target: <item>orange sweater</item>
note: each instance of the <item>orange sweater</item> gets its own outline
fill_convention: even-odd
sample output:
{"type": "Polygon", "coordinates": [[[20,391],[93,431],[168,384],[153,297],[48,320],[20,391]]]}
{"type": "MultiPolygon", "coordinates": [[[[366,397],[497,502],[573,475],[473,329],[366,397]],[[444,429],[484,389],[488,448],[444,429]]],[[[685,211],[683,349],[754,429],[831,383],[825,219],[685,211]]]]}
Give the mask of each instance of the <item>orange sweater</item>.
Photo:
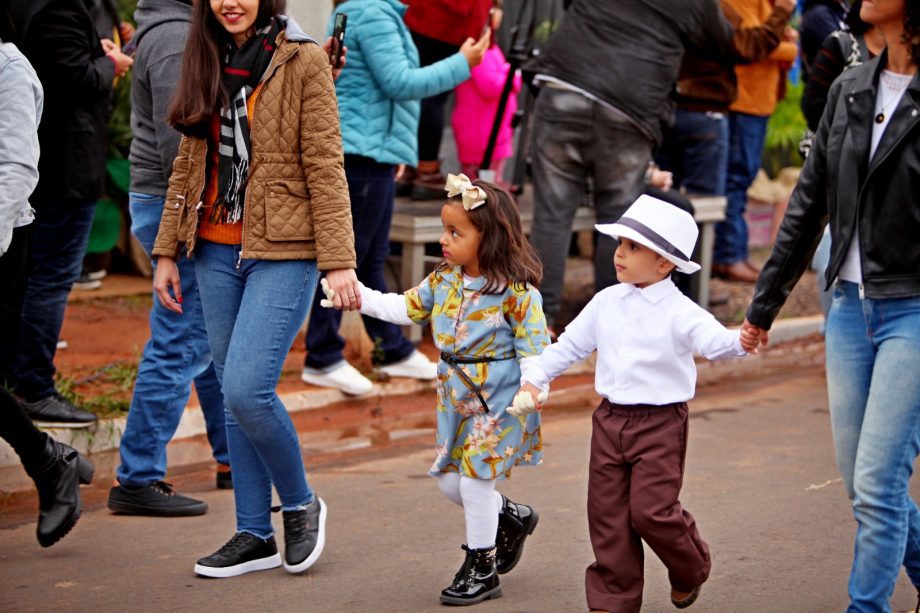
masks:
{"type": "MultiPolygon", "coordinates": [[[[732,111],[761,116],[768,116],[772,114],[778,101],[780,81],[784,74],[780,64],[791,64],[796,58],[798,52],[796,43],[781,42],[777,48],[761,61],[745,65],[739,64],[735,66],[738,89],[737,99],[730,107],[732,111]]],[[[725,0],[741,18],[741,27],[757,26],[765,23],[773,10],[770,0],[725,0]]]]}
{"type": "MultiPolygon", "coordinates": [[[[220,137],[221,123],[219,114],[215,114],[212,120],[209,142],[208,176],[202,201],[205,210],[201,217],[198,229],[199,238],[217,243],[233,245],[242,244],[242,221],[231,223],[211,222],[211,212],[218,197],[218,170],[219,160],[218,145],[220,137]]],[[[253,91],[247,100],[247,109],[250,128],[256,100],[261,87],[261,82],[253,91]]]]}

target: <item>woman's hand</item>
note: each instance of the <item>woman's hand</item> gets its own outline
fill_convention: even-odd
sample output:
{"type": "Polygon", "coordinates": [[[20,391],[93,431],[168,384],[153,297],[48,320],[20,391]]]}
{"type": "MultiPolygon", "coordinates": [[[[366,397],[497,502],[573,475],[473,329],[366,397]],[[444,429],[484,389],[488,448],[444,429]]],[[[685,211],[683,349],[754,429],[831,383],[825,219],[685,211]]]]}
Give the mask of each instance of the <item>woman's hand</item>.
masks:
{"type": "Polygon", "coordinates": [[[124,76],[134,63],[133,58],[124,54],[118,46],[112,41],[108,39],[101,39],[100,41],[106,56],[110,58],[115,65],[115,71],[116,77],[120,77],[124,76]]]}
{"type": "Polygon", "coordinates": [[[326,272],[326,279],[331,290],[334,294],[333,300],[334,308],[345,310],[358,310],[361,306],[361,302],[360,285],[353,269],[339,269],[326,272]]]}
{"type": "Polygon", "coordinates": [[[334,66],[332,63],[332,52],[336,41],[331,35],[324,42],[321,46],[321,48],[330,58],[330,64],[332,67],[332,72],[333,80],[337,80],[346,64],[346,58],[348,50],[347,46],[343,46],[341,56],[341,61],[338,67],[334,66]]]}
{"type": "Polygon", "coordinates": [[[169,310],[182,315],[182,295],[181,290],[180,277],[176,263],[174,259],[166,256],[160,256],[157,261],[156,271],[154,277],[154,290],[157,297],[161,304],[169,310]],[[170,293],[170,288],[172,288],[172,296],[170,293]]]}
{"type": "Polygon", "coordinates": [[[471,69],[478,65],[482,62],[485,53],[489,46],[491,37],[491,30],[486,28],[478,41],[476,41],[472,38],[467,38],[460,48],[460,53],[464,55],[471,69]]]}
{"type": "Polygon", "coordinates": [[[750,323],[746,318],[741,327],[741,343],[744,350],[749,353],[755,353],[758,345],[767,346],[769,341],[769,331],[750,323]]]}

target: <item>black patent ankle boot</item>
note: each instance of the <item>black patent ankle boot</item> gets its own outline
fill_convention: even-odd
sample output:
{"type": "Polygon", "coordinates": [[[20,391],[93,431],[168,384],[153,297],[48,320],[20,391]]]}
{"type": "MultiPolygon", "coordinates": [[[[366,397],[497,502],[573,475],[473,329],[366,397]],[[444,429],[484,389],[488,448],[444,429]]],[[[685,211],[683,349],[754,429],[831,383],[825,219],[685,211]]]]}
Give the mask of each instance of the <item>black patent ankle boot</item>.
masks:
{"type": "Polygon", "coordinates": [[[503,509],[500,515],[496,541],[497,547],[497,573],[505,574],[514,568],[520,560],[523,550],[524,541],[528,535],[532,534],[539,520],[539,515],[532,507],[514,502],[503,496],[503,509]]]}
{"type": "Polygon", "coordinates": [[[441,592],[440,601],[445,604],[465,606],[470,605],[501,596],[502,590],[496,568],[496,547],[470,549],[463,544],[466,555],[464,562],[454,579],[453,583],[441,592]]]}
{"type": "Polygon", "coordinates": [[[39,469],[29,474],[34,480],[39,496],[40,512],[37,530],[37,537],[41,547],[49,547],[65,536],[75,525],[82,512],[82,500],[79,489],[80,484],[89,484],[92,480],[95,468],[88,460],[73,448],[47,437],[45,445],[45,461],[39,469]]]}

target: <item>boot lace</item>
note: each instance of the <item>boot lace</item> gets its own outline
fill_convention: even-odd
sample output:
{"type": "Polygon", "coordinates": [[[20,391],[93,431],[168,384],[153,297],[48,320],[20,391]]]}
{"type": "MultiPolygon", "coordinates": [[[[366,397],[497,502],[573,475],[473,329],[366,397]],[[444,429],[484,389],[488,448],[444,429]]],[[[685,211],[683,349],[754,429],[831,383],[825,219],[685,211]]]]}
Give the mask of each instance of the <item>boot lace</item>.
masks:
{"type": "Polygon", "coordinates": [[[150,486],[153,490],[162,495],[167,496],[175,496],[175,493],[172,487],[171,483],[163,481],[156,481],[150,484],[150,486]]]}

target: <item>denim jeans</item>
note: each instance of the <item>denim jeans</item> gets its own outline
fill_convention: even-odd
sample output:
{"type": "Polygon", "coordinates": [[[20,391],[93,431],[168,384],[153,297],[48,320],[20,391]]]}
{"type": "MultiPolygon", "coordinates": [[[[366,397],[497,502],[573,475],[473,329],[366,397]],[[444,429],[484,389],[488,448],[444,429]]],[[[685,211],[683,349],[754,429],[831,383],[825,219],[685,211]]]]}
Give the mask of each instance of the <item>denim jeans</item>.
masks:
{"type": "Polygon", "coordinates": [[[674,188],[684,188],[688,194],[701,195],[725,195],[729,145],[729,124],[727,115],[721,113],[694,111],[678,109],[675,114],[675,121],[655,155],[656,161],[660,167],[673,173],[674,177],[674,188]]]}
{"type": "MultiPolygon", "coordinates": [[[[347,155],[345,159],[345,169],[349,190],[354,231],[358,278],[366,287],[386,293],[387,289],[384,274],[385,261],[389,253],[389,234],[392,220],[395,194],[394,169],[392,165],[378,163],[363,157],[347,155]]],[[[312,308],[306,336],[306,366],[320,370],[328,370],[342,362],[345,342],[338,332],[342,315],[342,311],[322,307],[319,303],[323,296],[318,292],[312,308]]],[[[365,316],[363,320],[368,335],[375,344],[375,362],[386,364],[400,361],[412,353],[415,347],[403,335],[399,327],[391,323],[365,316]]],[[[422,280],[403,280],[407,283],[416,283],[422,280]]]]}
{"type": "Polygon", "coordinates": [[[275,391],[286,356],[314,298],[317,281],[316,262],[311,260],[239,260],[242,245],[225,245],[200,240],[194,256],[198,284],[211,351],[226,403],[226,423],[234,485],[238,531],[248,532],[266,539],[273,533],[270,512],[273,484],[277,490],[283,510],[294,510],[313,502],[314,495],[306,480],[299,439],[290,417],[275,391]]]}
{"type": "Polygon", "coordinates": [[[758,116],[732,112],[729,117],[729,151],[726,190],[727,204],[725,220],[717,224],[713,261],[720,264],[730,264],[748,259],[748,228],[743,215],[747,205],[747,191],[760,168],[768,120],[769,116],[758,116]]]}
{"type": "Polygon", "coordinates": [[[36,218],[31,227],[30,253],[25,293],[23,300],[17,356],[13,369],[14,389],[24,400],[32,402],[46,398],[55,393],[54,377],[55,373],[54,359],[69,293],[74,282],[80,275],[95,211],[95,201],[63,199],[51,202],[36,203],[36,218]]]}
{"type": "MultiPolygon", "coordinates": [[[[598,224],[615,222],[643,191],[645,173],[651,160],[653,143],[627,119],[608,108],[576,92],[545,88],[536,100],[532,137],[534,204],[534,216],[530,240],[542,259],[544,274],[541,290],[544,311],[551,326],[559,309],[566,259],[569,249],[575,211],[583,202],[590,182],[598,224]]],[[[612,260],[618,242],[606,235],[598,235],[595,252],[595,286],[598,291],[617,282],[612,260]]]]}
{"type": "Polygon", "coordinates": [[[826,334],[827,372],[831,421],[838,466],[857,521],[855,552],[849,583],[850,612],[890,612],[889,602],[902,563],[914,585],[920,586],[920,513],[908,490],[914,462],[920,452],[920,336],[920,297],[896,299],[859,299],[857,284],[838,281],[827,322],[826,334]]]}
{"type": "MultiPolygon", "coordinates": [[[[183,315],[178,315],[168,310],[154,297],[149,320],[151,336],[143,351],[125,429],[120,444],[121,465],[117,468],[117,479],[122,485],[141,486],[165,478],[167,464],[166,446],[175,433],[189,397],[192,381],[196,388],[214,458],[218,463],[229,464],[223,400],[219,382],[212,363],[196,279],[194,262],[183,256],[177,261],[183,298],[183,315]]],[[[153,249],[165,200],[164,196],[133,193],[129,193],[129,208],[132,222],[131,230],[149,256],[153,249]]]]}

